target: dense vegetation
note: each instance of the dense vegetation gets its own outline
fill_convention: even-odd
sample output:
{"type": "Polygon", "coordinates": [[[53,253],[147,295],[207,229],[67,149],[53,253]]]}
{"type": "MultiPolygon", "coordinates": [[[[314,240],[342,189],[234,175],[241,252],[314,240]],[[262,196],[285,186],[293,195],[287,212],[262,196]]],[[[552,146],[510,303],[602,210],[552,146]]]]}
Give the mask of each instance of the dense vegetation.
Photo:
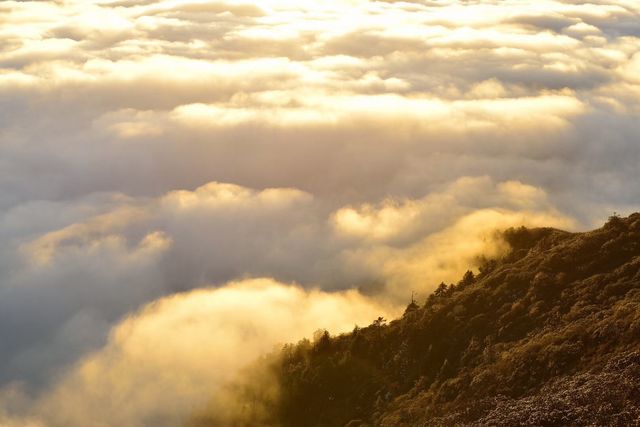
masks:
{"type": "Polygon", "coordinates": [[[223,422],[217,414],[205,413],[193,418],[194,426],[223,425],[339,426],[530,425],[640,425],[640,213],[624,219],[613,215],[604,227],[587,233],[570,233],[552,229],[512,229],[504,233],[513,250],[503,260],[486,261],[477,277],[468,272],[457,285],[441,285],[422,306],[412,301],[402,318],[389,322],[380,318],[368,327],[354,329],[352,333],[334,337],[322,333],[317,339],[287,346],[269,359],[270,373],[279,385],[279,394],[254,383],[238,386],[234,393],[243,404],[243,416],[223,422]]]}

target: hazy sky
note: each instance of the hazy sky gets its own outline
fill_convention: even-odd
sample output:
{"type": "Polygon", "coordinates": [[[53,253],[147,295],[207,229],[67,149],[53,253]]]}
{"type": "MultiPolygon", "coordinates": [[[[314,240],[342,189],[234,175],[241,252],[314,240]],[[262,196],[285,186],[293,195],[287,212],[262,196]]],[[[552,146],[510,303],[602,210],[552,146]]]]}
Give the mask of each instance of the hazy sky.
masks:
{"type": "Polygon", "coordinates": [[[0,1],[0,424],[12,426],[152,426],[174,425],[239,367],[277,343],[296,340],[323,326],[336,333],[396,312],[415,290],[422,299],[442,280],[455,281],[482,254],[496,255],[505,248],[493,238],[495,229],[516,225],[549,225],[577,230],[596,226],[615,211],[625,214],[640,208],[640,3],[636,0],[394,0],[101,1],[0,1]]]}

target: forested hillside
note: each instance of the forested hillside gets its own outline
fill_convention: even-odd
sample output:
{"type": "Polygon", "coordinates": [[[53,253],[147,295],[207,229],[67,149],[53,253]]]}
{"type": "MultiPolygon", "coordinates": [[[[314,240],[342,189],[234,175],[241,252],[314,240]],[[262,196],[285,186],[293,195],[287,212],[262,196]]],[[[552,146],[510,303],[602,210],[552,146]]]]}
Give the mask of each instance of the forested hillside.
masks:
{"type": "Polygon", "coordinates": [[[441,284],[427,300],[410,303],[401,319],[390,321],[380,318],[368,327],[355,329],[349,334],[333,337],[322,333],[312,342],[304,340],[266,358],[260,366],[268,365],[271,384],[278,384],[277,390],[257,378],[232,390],[241,409],[231,414],[204,412],[194,416],[191,425],[371,426],[534,425],[638,425],[640,421],[640,213],[624,219],[614,215],[602,228],[586,233],[570,233],[553,229],[510,229],[503,235],[513,250],[503,259],[485,262],[479,274],[468,273],[456,284],[441,284]]]}

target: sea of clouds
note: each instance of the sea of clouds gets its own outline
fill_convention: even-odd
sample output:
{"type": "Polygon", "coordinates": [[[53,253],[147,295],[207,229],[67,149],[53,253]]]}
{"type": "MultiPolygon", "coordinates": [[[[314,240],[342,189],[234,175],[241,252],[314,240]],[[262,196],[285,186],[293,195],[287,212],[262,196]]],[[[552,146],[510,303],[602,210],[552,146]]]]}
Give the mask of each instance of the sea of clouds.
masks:
{"type": "Polygon", "coordinates": [[[172,426],[180,423],[240,368],[279,343],[295,341],[323,327],[335,334],[399,312],[414,292],[422,299],[441,281],[455,281],[483,255],[496,256],[506,250],[494,231],[515,225],[552,226],[578,230],[596,226],[615,211],[623,214],[640,209],[640,4],[635,0],[410,0],[101,1],[0,1],[0,424],[11,426],[172,426]]]}

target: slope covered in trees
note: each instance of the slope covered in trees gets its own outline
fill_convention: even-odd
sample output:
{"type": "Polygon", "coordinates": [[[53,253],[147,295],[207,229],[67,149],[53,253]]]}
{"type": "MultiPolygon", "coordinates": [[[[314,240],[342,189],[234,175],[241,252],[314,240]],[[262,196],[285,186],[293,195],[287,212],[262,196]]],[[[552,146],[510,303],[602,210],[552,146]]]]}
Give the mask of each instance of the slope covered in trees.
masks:
{"type": "Polygon", "coordinates": [[[266,364],[270,381],[249,381],[232,389],[239,409],[231,414],[205,412],[193,417],[191,425],[371,426],[532,425],[638,425],[640,421],[640,213],[626,218],[612,217],[602,228],[586,233],[570,233],[552,229],[511,229],[504,233],[513,250],[504,259],[486,262],[477,277],[468,272],[457,285],[441,285],[422,306],[412,302],[401,318],[387,323],[381,318],[369,326],[341,336],[320,335],[313,343],[305,340],[265,359],[260,366],[264,376],[266,364]],[[276,383],[278,390],[263,385],[276,383]]]}

